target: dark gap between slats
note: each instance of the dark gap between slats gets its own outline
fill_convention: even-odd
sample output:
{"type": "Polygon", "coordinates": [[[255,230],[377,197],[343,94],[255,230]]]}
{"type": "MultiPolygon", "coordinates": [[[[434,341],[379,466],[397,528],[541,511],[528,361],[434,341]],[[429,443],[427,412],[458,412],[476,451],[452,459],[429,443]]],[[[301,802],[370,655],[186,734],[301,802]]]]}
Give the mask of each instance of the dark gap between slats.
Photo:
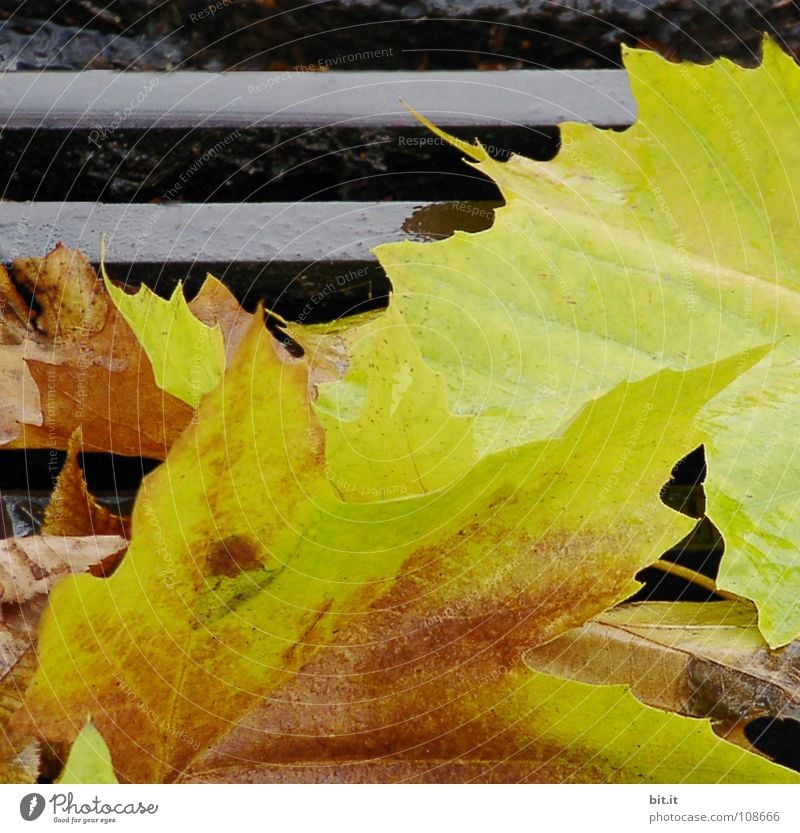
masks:
{"type": "MultiPolygon", "coordinates": [[[[0,133],[0,164],[5,172],[2,197],[8,200],[59,200],[122,203],[316,201],[340,201],[495,199],[498,192],[493,184],[463,163],[461,154],[422,128],[394,130],[324,128],[307,131],[243,129],[121,131],[93,145],[91,131],[7,130],[0,133]]],[[[514,152],[537,159],[551,159],[559,149],[557,128],[457,129],[452,132],[467,140],[479,139],[502,160],[514,152]]]]}

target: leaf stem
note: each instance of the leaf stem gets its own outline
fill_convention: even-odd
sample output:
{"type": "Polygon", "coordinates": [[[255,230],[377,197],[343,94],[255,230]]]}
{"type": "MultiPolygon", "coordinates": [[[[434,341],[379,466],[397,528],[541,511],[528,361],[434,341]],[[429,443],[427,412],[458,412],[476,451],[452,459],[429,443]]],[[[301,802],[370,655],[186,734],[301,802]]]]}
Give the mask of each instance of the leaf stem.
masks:
{"type": "Polygon", "coordinates": [[[681,578],[714,594],[722,598],[734,601],[745,601],[742,597],[718,588],[714,580],[696,571],[678,564],[663,559],[659,559],[650,566],[668,574],[681,578]]]}

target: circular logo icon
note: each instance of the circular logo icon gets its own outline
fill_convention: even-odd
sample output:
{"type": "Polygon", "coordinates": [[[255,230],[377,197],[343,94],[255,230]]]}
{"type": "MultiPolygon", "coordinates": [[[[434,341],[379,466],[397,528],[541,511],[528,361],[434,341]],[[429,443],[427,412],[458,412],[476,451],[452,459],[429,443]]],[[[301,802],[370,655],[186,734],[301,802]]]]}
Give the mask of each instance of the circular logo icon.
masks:
{"type": "Polygon", "coordinates": [[[24,796],[20,803],[20,813],[23,819],[30,821],[38,819],[44,811],[45,805],[45,799],[41,794],[35,793],[31,793],[24,796]]]}

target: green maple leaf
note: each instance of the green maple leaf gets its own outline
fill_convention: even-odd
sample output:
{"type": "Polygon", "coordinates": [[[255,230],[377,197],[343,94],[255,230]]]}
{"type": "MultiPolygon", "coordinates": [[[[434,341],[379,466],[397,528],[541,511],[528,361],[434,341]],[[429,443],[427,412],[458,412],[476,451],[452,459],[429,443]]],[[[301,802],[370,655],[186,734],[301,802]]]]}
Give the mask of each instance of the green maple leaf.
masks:
{"type": "Polygon", "coordinates": [[[218,323],[213,328],[200,321],[189,308],[180,281],[167,301],[162,299],[144,284],[131,296],[111,282],[102,263],[101,268],[106,289],[117,308],[136,335],[151,363],[156,381],[160,388],[196,408],[203,395],[215,388],[223,374],[225,366],[225,350],[222,333],[218,323]]]}
{"type": "Polygon", "coordinates": [[[109,751],[102,736],[91,722],[87,722],[76,738],[72,746],[63,771],[57,783],[64,784],[118,784],[114,771],[109,751]]]}
{"type": "MultiPolygon", "coordinates": [[[[324,430],[329,477],[344,498],[366,500],[432,492],[452,484],[476,462],[473,433],[473,419],[455,415],[448,410],[444,377],[426,364],[417,344],[393,305],[386,314],[364,326],[340,332],[337,338],[346,340],[345,352],[350,363],[346,378],[340,382],[320,385],[315,406],[324,430]]],[[[288,326],[294,338],[308,347],[312,362],[320,362],[320,354],[331,349],[330,338],[325,337],[326,328],[320,328],[323,339],[311,345],[307,329],[288,326]]]]}
{"type": "Polygon", "coordinates": [[[507,162],[494,161],[484,150],[431,128],[457,146],[500,186],[505,202],[490,230],[423,245],[411,242],[381,246],[377,254],[394,284],[396,308],[411,327],[425,361],[445,379],[452,411],[474,418],[479,453],[560,433],[587,399],[660,369],[697,367],[767,343],[780,346],[699,414],[697,426],[706,445],[708,512],[726,538],[726,551],[719,574],[719,586],[757,602],[761,630],[773,648],[800,636],[800,462],[792,427],[800,421],[800,380],[797,335],[800,322],[800,185],[795,175],[800,159],[800,68],[768,38],[760,67],[746,70],[724,59],[707,66],[669,63],[652,52],[626,50],[625,61],[638,107],[637,124],[622,133],[576,124],[564,125],[560,155],[548,163],[513,157],[507,162]]]}

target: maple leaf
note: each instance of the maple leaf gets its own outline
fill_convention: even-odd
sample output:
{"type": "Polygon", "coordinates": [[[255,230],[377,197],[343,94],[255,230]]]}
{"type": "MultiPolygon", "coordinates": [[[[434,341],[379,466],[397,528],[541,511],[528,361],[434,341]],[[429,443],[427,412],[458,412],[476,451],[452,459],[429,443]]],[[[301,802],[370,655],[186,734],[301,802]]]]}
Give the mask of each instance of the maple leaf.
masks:
{"type": "Polygon", "coordinates": [[[661,275],[682,285],[687,307],[679,322],[691,335],[685,349],[692,360],[707,361],[709,347],[720,355],[751,339],[780,340],[779,348],[706,408],[699,418],[706,437],[708,514],[722,531],[727,546],[717,579],[720,587],[756,601],[760,628],[772,648],[800,637],[800,574],[798,492],[800,464],[791,430],[800,415],[800,384],[796,371],[800,353],[796,338],[800,316],[800,271],[795,244],[800,218],[797,208],[798,184],[795,176],[800,108],[800,68],[774,42],[765,38],[763,62],[757,69],[744,69],[724,60],[705,67],[683,66],[675,68],[645,53],[631,53],[628,62],[640,114],[637,125],[624,140],[621,133],[597,143],[586,130],[576,129],[566,159],[587,158],[607,171],[616,185],[637,196],[629,202],[649,239],[672,248],[673,260],[660,266],[661,275]],[[614,167],[627,159],[623,173],[614,167]]]}
{"type": "Polygon", "coordinates": [[[63,772],[56,782],[60,784],[118,784],[114,771],[109,751],[101,735],[89,720],[80,732],[71,748],[63,772]]]}
{"type": "Polygon", "coordinates": [[[184,296],[182,284],[178,283],[169,300],[163,300],[143,284],[134,295],[127,294],[111,282],[103,265],[102,269],[105,287],[119,312],[131,328],[149,358],[159,387],[195,408],[199,405],[200,399],[218,384],[224,371],[226,357],[222,331],[219,325],[209,326],[200,320],[192,311],[184,296]],[[192,358],[186,360],[190,349],[192,358]]]}
{"type": "Polygon", "coordinates": [[[431,492],[452,484],[476,462],[472,418],[456,416],[448,412],[443,376],[427,366],[407,326],[393,306],[381,317],[370,316],[364,326],[353,325],[345,331],[330,325],[311,329],[288,325],[286,329],[293,339],[307,348],[311,367],[330,366],[336,370],[316,380],[315,408],[325,434],[327,475],[344,499],[369,501],[381,498],[431,492]],[[339,378],[336,355],[347,356],[346,374],[340,383],[324,384],[339,378]],[[357,402],[352,395],[354,389],[360,393],[357,402]]]}
{"type": "Polygon", "coordinates": [[[83,444],[81,427],[78,427],[68,443],[66,457],[47,505],[41,531],[42,535],[82,536],[109,535],[128,536],[128,526],[127,519],[115,515],[98,503],[89,492],[83,473],[78,462],[78,456],[83,444]]]}
{"type": "Polygon", "coordinates": [[[453,138],[423,119],[433,131],[455,145],[498,185],[505,201],[490,229],[428,244],[409,242],[382,245],[376,251],[394,286],[393,302],[410,327],[428,366],[444,377],[453,413],[473,416],[479,453],[562,432],[588,397],[601,395],[623,380],[641,379],[661,367],[683,368],[699,366],[770,342],[778,347],[699,414],[698,423],[708,459],[707,510],[727,542],[718,580],[720,587],[757,603],[761,630],[773,648],[800,636],[800,504],[800,462],[791,431],[800,418],[799,348],[796,337],[800,323],[800,271],[796,243],[800,225],[797,167],[800,114],[800,68],[773,41],[765,39],[762,65],[748,70],[723,59],[706,66],[670,63],[652,52],[625,49],[624,59],[639,113],[634,127],[619,133],[583,124],[563,124],[561,149],[554,161],[540,162],[518,157],[496,162],[482,147],[453,138]],[[454,317],[457,310],[479,312],[454,317]]]}
{"type": "Polygon", "coordinates": [[[0,286],[13,301],[2,308],[3,341],[6,346],[2,352],[4,401],[20,405],[6,406],[0,434],[8,446],[66,448],[75,429],[82,426],[88,449],[160,458],[191,417],[191,409],[156,387],[151,367],[131,330],[119,317],[92,267],[81,253],[59,245],[44,258],[18,259],[13,266],[14,281],[31,293],[35,305],[27,307],[7,273],[0,274],[0,286]]]}

